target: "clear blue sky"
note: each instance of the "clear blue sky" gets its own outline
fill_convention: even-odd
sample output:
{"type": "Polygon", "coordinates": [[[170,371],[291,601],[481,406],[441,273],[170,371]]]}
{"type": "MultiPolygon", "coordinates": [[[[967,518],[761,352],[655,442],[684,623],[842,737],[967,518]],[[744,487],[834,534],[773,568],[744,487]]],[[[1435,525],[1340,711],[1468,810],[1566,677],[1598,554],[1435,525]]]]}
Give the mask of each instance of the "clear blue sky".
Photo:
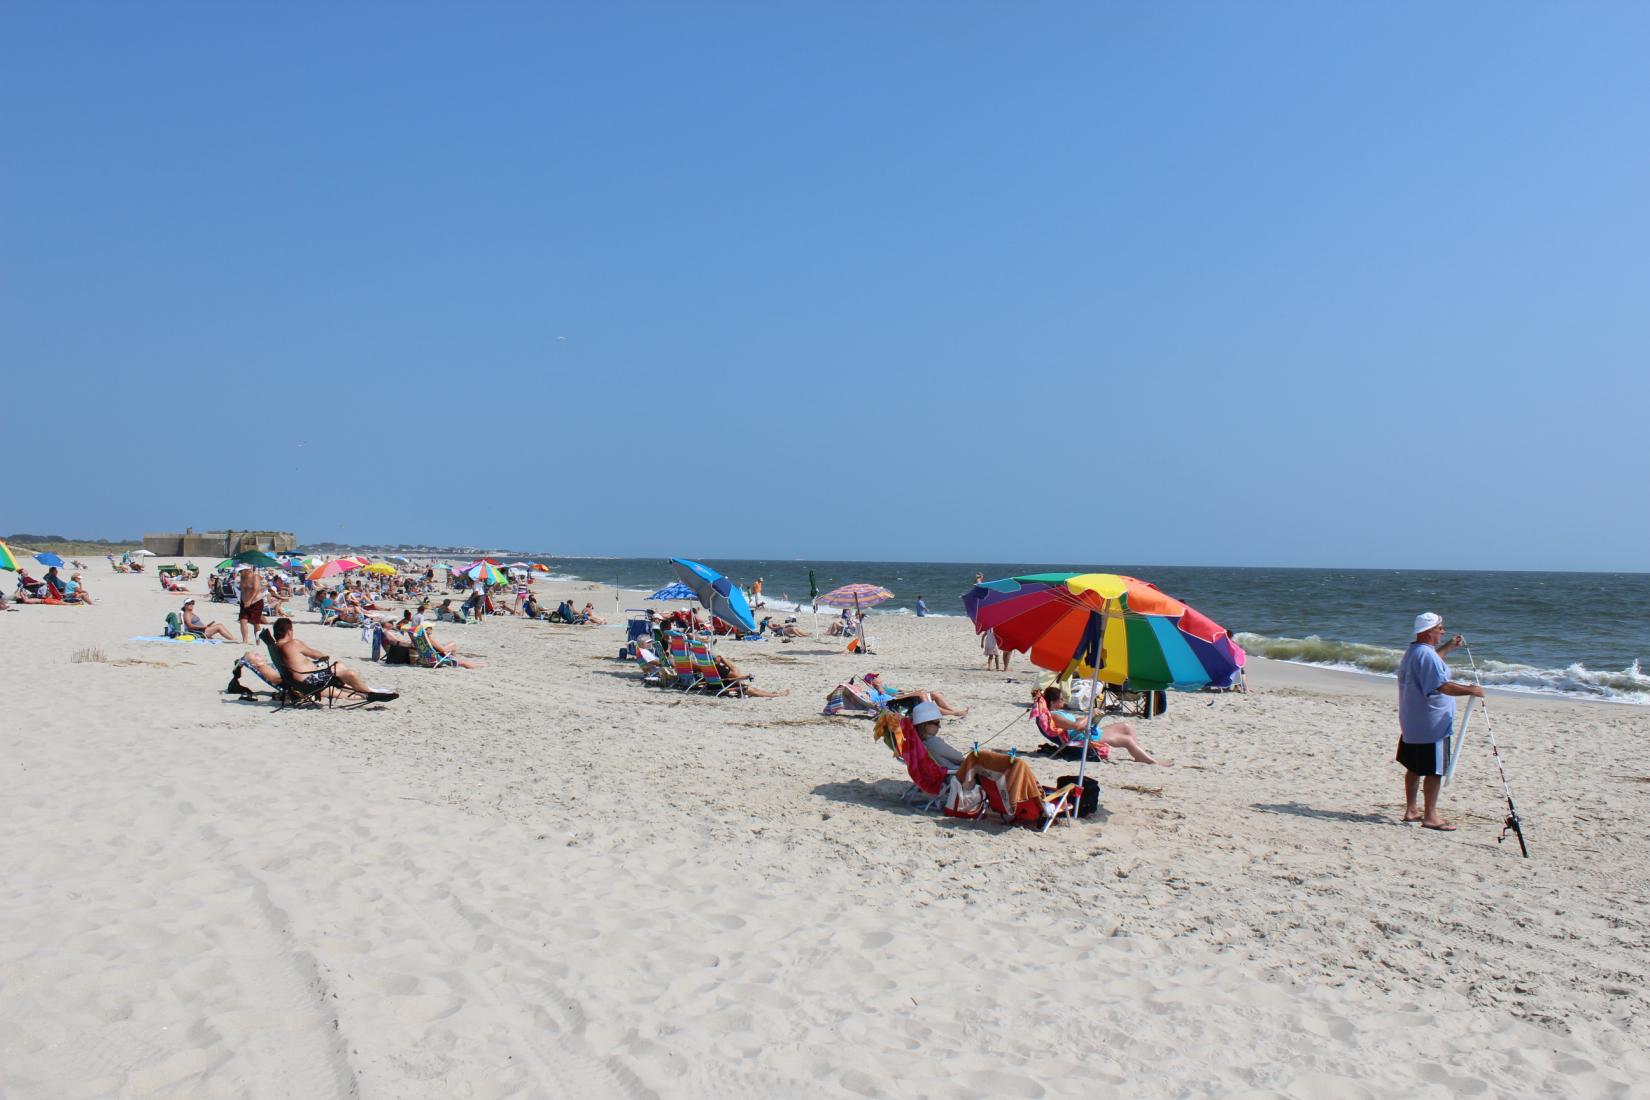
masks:
{"type": "Polygon", "coordinates": [[[10,391],[3,422],[11,473],[0,529],[115,536],[190,526],[289,527],[308,540],[469,542],[587,554],[1646,570],[1650,287],[1650,5],[1635,4],[752,4],[7,4],[0,12],[0,339],[10,391]]]}

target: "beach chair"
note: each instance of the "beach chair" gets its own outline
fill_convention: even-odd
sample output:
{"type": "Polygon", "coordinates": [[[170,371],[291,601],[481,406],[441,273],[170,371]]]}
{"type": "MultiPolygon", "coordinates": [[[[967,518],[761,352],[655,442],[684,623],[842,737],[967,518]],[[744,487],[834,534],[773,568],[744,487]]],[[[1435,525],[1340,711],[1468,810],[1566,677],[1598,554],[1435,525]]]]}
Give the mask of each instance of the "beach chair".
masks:
{"type": "Polygon", "coordinates": [[[1038,751],[1061,760],[1081,760],[1086,747],[1089,761],[1103,761],[1109,759],[1109,746],[1078,737],[1056,725],[1042,706],[1034,706],[1029,714],[1045,742],[1038,751]]]}
{"type": "Polygon", "coordinates": [[[958,780],[964,784],[977,783],[985,796],[987,804],[1005,824],[1041,825],[1043,833],[1062,815],[1075,817],[1075,804],[1072,800],[1078,789],[1074,783],[1055,788],[1043,788],[1036,780],[1027,763],[1012,751],[1006,754],[987,750],[977,750],[966,755],[958,771],[958,780]]]}
{"type": "Polygon", "coordinates": [[[668,634],[665,652],[671,668],[676,676],[670,686],[685,690],[690,690],[697,685],[699,677],[693,661],[687,636],[680,632],[672,631],[668,634]]]}
{"type": "Polygon", "coordinates": [[[458,667],[456,658],[441,653],[432,643],[425,628],[421,626],[413,635],[419,663],[426,667],[437,668],[445,666],[458,667]]]}
{"type": "Polygon", "coordinates": [[[689,640],[689,650],[696,675],[698,679],[697,688],[713,692],[714,696],[719,697],[730,693],[740,694],[740,685],[723,680],[707,644],[701,640],[689,640]]]}
{"type": "MultiPolygon", "coordinates": [[[[271,632],[267,629],[259,633],[259,639],[265,646],[272,665],[279,672],[281,681],[275,713],[290,706],[319,705],[321,696],[331,688],[361,696],[358,701],[347,704],[338,709],[355,709],[371,701],[368,697],[336,683],[329,664],[325,670],[329,675],[318,684],[307,684],[292,673],[286,664],[271,632]]],[[[334,706],[334,697],[328,694],[326,702],[329,709],[334,706]]]]}
{"type": "Polygon", "coordinates": [[[643,684],[658,686],[662,684],[665,678],[664,659],[659,658],[659,668],[651,668],[647,662],[642,658],[640,647],[633,648],[633,657],[643,674],[643,684]]]}
{"type": "Polygon", "coordinates": [[[162,635],[167,638],[175,638],[184,633],[181,616],[176,612],[169,612],[166,617],[162,635]]]}
{"type": "Polygon", "coordinates": [[[1135,691],[1130,689],[1126,681],[1121,685],[1105,685],[1099,709],[1105,712],[1143,719],[1149,719],[1165,713],[1167,708],[1167,692],[1162,690],[1150,691],[1135,691]]]}

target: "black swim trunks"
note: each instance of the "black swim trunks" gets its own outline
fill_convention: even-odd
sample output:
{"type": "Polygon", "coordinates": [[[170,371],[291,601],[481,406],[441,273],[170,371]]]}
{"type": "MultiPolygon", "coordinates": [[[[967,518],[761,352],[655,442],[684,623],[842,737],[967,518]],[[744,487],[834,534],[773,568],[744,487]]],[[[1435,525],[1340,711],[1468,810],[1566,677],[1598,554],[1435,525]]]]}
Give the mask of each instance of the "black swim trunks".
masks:
{"type": "Polygon", "coordinates": [[[1451,745],[1450,739],[1446,738],[1435,743],[1412,743],[1399,740],[1395,760],[1412,773],[1424,776],[1441,776],[1447,772],[1451,745]]]}

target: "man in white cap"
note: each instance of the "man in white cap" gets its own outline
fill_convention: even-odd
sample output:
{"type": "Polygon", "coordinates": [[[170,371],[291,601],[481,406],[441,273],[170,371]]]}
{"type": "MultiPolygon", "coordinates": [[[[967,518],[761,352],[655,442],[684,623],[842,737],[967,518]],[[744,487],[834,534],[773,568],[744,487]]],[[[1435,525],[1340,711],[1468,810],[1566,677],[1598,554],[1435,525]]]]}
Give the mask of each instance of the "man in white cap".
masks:
{"type": "Polygon", "coordinates": [[[1483,697],[1481,686],[1452,682],[1443,655],[1464,644],[1459,633],[1445,643],[1443,617],[1428,610],[1415,617],[1414,640],[1404,654],[1398,671],[1400,736],[1395,760],[1406,767],[1404,822],[1420,821],[1425,828],[1451,832],[1456,827],[1443,821],[1436,810],[1442,775],[1447,771],[1455,713],[1454,696],[1483,697]],[[1417,807],[1418,790],[1424,795],[1424,807],[1417,807]]]}

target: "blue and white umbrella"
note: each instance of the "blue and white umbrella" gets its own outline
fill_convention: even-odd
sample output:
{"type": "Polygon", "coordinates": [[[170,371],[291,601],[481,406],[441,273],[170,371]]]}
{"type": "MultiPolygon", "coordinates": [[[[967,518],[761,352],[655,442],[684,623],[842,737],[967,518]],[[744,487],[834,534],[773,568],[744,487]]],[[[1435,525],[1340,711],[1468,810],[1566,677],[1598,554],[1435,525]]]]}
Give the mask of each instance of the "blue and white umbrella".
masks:
{"type": "Polygon", "coordinates": [[[697,592],[685,584],[677,582],[653,592],[644,599],[651,601],[695,600],[699,598],[697,592]]]}
{"type": "Polygon", "coordinates": [[[756,624],[750,607],[743,593],[725,576],[703,564],[683,559],[671,559],[671,565],[683,584],[692,590],[696,598],[711,614],[737,626],[749,633],[756,633],[756,624]]]}

